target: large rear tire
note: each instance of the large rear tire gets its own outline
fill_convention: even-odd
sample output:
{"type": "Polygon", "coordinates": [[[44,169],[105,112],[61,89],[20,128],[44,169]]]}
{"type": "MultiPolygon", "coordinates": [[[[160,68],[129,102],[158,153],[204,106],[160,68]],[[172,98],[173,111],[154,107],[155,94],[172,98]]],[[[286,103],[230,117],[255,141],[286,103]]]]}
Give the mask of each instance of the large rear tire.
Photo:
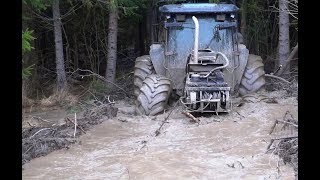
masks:
{"type": "Polygon", "coordinates": [[[146,55],[136,58],[134,70],[134,94],[137,98],[140,93],[140,89],[142,85],[142,83],[148,75],[153,74],[155,74],[155,71],[149,55],[146,55]]]}
{"type": "Polygon", "coordinates": [[[241,96],[252,93],[260,91],[264,89],[265,81],[265,75],[264,66],[262,60],[263,59],[259,56],[251,54],[249,54],[248,60],[242,79],[239,88],[239,92],[241,96]]]}
{"type": "Polygon", "coordinates": [[[152,74],[147,76],[145,80],[144,80],[141,88],[140,89],[140,93],[136,101],[136,113],[139,115],[144,115],[151,116],[155,115],[164,111],[164,110],[167,106],[168,100],[172,91],[172,85],[171,81],[167,78],[163,76],[154,74],[152,74]]]}

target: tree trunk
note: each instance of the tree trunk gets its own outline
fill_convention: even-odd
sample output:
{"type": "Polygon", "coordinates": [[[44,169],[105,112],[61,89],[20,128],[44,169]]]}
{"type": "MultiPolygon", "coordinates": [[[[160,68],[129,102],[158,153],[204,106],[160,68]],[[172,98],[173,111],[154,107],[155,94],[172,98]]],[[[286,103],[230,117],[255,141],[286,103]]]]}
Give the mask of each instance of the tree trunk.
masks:
{"type": "Polygon", "coordinates": [[[247,6],[247,2],[246,0],[242,0],[241,5],[241,25],[240,29],[241,29],[240,31],[243,37],[243,44],[246,44],[247,41],[246,40],[246,16],[247,6]]]}
{"type": "Polygon", "coordinates": [[[54,0],[53,2],[52,11],[53,9],[54,28],[55,45],[56,57],[56,63],[57,83],[57,88],[58,92],[60,92],[66,89],[67,84],[66,77],[64,61],[63,46],[62,35],[61,28],[61,24],[59,4],[59,0],[54,0]]]}
{"type": "Polygon", "coordinates": [[[145,33],[144,28],[145,30],[144,25],[143,21],[146,19],[144,17],[143,20],[139,23],[138,27],[139,35],[138,34],[139,38],[138,42],[139,50],[140,54],[139,54],[140,56],[145,55],[145,48],[144,37],[145,33]]]}
{"type": "Polygon", "coordinates": [[[153,2],[152,1],[148,1],[146,16],[146,33],[147,31],[146,36],[147,40],[146,42],[146,46],[149,48],[152,42],[152,38],[151,34],[153,21],[152,23],[152,6],[153,2]]]}
{"type": "MultiPolygon", "coordinates": [[[[279,56],[279,60],[278,65],[282,65],[286,64],[286,61],[290,52],[289,35],[289,20],[288,5],[288,1],[286,0],[279,0],[279,52],[278,50],[279,56]]],[[[285,74],[289,73],[289,69],[291,68],[287,68],[284,72],[284,74],[285,74]]]]}
{"type": "Polygon", "coordinates": [[[113,8],[115,9],[111,9],[109,15],[109,22],[108,41],[108,46],[107,44],[108,49],[107,64],[106,75],[106,79],[111,82],[115,82],[116,67],[117,55],[117,42],[118,22],[118,12],[117,8],[113,8]]]}
{"type": "Polygon", "coordinates": [[[141,35],[140,31],[140,27],[139,29],[140,24],[141,23],[139,23],[137,28],[134,29],[136,36],[134,38],[134,50],[135,54],[138,54],[136,55],[141,56],[142,52],[141,54],[140,45],[140,33],[141,35]]]}
{"type": "Polygon", "coordinates": [[[149,9],[150,12],[151,10],[150,17],[151,18],[150,25],[150,46],[154,41],[155,43],[154,32],[154,26],[155,22],[154,11],[153,7],[154,5],[154,0],[153,0],[150,2],[150,6],[148,7],[149,9]]]}

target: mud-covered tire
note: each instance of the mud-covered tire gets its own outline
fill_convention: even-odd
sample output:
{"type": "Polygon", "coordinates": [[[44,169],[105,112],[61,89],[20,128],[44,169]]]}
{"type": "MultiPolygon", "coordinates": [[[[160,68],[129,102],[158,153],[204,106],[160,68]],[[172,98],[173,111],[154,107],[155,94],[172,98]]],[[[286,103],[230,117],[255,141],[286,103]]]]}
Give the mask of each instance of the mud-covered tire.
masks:
{"type": "Polygon", "coordinates": [[[137,57],[135,61],[134,74],[134,94],[137,98],[140,93],[140,89],[142,85],[142,83],[148,75],[153,74],[155,74],[155,71],[149,55],[143,55],[145,56],[137,57]]]}
{"type": "Polygon", "coordinates": [[[136,101],[136,114],[139,115],[144,115],[151,116],[155,115],[164,111],[164,110],[167,106],[168,100],[172,91],[172,85],[171,81],[167,78],[163,76],[154,74],[152,74],[147,76],[143,83],[142,87],[140,89],[140,93],[136,101]]]}
{"type": "Polygon", "coordinates": [[[249,54],[248,60],[242,79],[239,88],[239,93],[241,96],[252,93],[260,91],[264,89],[265,81],[265,75],[264,66],[262,60],[263,59],[259,56],[251,54],[249,54]]]}

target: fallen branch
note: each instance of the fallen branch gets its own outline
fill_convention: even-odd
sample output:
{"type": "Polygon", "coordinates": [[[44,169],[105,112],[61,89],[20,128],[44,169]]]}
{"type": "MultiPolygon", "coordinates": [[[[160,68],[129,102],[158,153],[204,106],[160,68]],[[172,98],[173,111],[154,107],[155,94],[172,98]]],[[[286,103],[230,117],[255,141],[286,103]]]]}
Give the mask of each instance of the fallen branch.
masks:
{"type": "Polygon", "coordinates": [[[77,122],[76,114],[75,112],[75,115],[74,126],[75,124],[74,129],[74,138],[76,134],[77,122]]]}
{"type": "Polygon", "coordinates": [[[298,131],[297,133],[298,125],[298,121],[294,119],[292,114],[288,111],[287,110],[284,116],[283,115],[283,120],[275,120],[274,124],[273,125],[269,134],[273,133],[273,132],[275,128],[278,123],[283,123],[281,129],[282,133],[279,133],[279,135],[273,135],[271,136],[271,140],[268,146],[267,147],[266,153],[270,152],[271,149],[273,149],[272,153],[277,155],[282,159],[284,163],[290,163],[294,168],[295,172],[297,172],[298,164],[297,165],[298,159],[298,131]],[[288,125],[291,125],[295,127],[295,132],[289,131],[282,131],[288,125]],[[291,134],[286,134],[286,133],[290,133],[291,134]],[[273,148],[270,147],[273,145],[273,148]]]}
{"type": "Polygon", "coordinates": [[[192,119],[193,122],[199,123],[200,121],[200,120],[194,117],[191,113],[184,111],[181,112],[181,113],[192,119]]]}
{"type": "Polygon", "coordinates": [[[272,127],[271,128],[270,132],[268,133],[271,134],[274,130],[274,129],[278,122],[278,120],[275,120],[275,121],[272,127]]]}
{"type": "Polygon", "coordinates": [[[73,73],[72,71],[71,75],[78,71],[88,72],[92,74],[84,75],[78,75],[82,77],[82,78],[85,77],[96,76],[96,77],[105,82],[111,83],[112,84],[116,87],[123,91],[127,97],[131,97],[126,93],[128,92],[116,84],[108,80],[102,76],[99,76],[101,75],[95,73],[90,70],[88,70],[78,69],[80,68],[76,69],[73,73]]]}
{"type": "Polygon", "coordinates": [[[271,140],[268,146],[267,147],[267,152],[269,150],[274,141],[274,139],[271,139],[271,140]]]}
{"type": "MultiPolygon", "coordinates": [[[[72,142],[78,140],[75,138],[58,138],[60,137],[46,138],[41,137],[39,138],[34,142],[49,141],[67,141],[72,142]]],[[[35,141],[33,140],[23,139],[22,142],[25,143],[30,143],[31,141],[35,141]]]]}
{"type": "Polygon", "coordinates": [[[277,120],[277,122],[279,122],[291,125],[297,128],[298,128],[298,125],[290,122],[289,121],[285,121],[277,120]]]}
{"type": "Polygon", "coordinates": [[[287,83],[290,84],[290,82],[283,78],[270,74],[265,74],[266,77],[269,77],[277,79],[287,83]]]}
{"type": "Polygon", "coordinates": [[[278,122],[291,125],[297,128],[298,128],[298,125],[290,122],[289,121],[275,120],[275,121],[272,127],[271,128],[270,132],[268,133],[271,134],[274,130],[274,129],[278,122]]]}
{"type": "Polygon", "coordinates": [[[28,122],[27,122],[29,126],[34,127],[36,127],[32,125],[28,122]]]}
{"type": "Polygon", "coordinates": [[[32,118],[42,121],[50,123],[48,120],[43,119],[40,117],[32,116],[32,118]]]}
{"type": "Polygon", "coordinates": [[[290,125],[297,126],[297,122],[298,124],[297,120],[294,119],[292,115],[289,111],[286,111],[285,115],[283,117],[283,121],[278,120],[278,121],[283,123],[285,124],[282,128],[281,130],[285,129],[287,126],[288,125],[290,125]],[[286,117],[289,116],[291,117],[286,117]]]}
{"type": "Polygon", "coordinates": [[[290,139],[298,138],[298,135],[290,135],[288,136],[284,136],[272,138],[268,146],[267,147],[267,152],[269,150],[271,146],[274,142],[275,140],[290,139]]]}
{"type": "Polygon", "coordinates": [[[66,120],[67,120],[75,125],[85,134],[86,134],[86,133],[81,126],[76,125],[74,122],[67,117],[66,116],[66,120]]]}
{"type": "Polygon", "coordinates": [[[285,139],[298,138],[298,135],[289,135],[287,136],[277,137],[270,139],[272,140],[276,140],[285,139]]]}
{"type": "Polygon", "coordinates": [[[24,153],[24,155],[28,153],[30,149],[31,150],[34,146],[30,146],[28,150],[24,153]]]}
{"type": "Polygon", "coordinates": [[[240,120],[242,116],[244,118],[246,117],[242,115],[237,111],[234,111],[240,116],[240,120]]]}
{"type": "Polygon", "coordinates": [[[44,128],[38,131],[29,138],[31,139],[32,138],[37,134],[44,130],[54,130],[51,128],[44,128]]]}

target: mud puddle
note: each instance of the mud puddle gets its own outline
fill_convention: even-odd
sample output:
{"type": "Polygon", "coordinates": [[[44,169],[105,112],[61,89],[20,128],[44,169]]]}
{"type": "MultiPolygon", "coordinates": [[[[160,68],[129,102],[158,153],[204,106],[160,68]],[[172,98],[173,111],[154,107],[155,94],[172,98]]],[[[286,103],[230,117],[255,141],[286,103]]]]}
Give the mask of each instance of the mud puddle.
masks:
{"type": "Polygon", "coordinates": [[[134,107],[126,102],[118,102],[119,111],[118,116],[108,120],[94,127],[84,135],[79,138],[78,142],[67,149],[62,149],[51,153],[46,156],[34,159],[23,166],[24,170],[22,171],[23,179],[294,179],[294,172],[292,167],[282,164],[280,158],[270,153],[266,154],[266,149],[270,141],[269,131],[276,118],[281,119],[286,111],[290,111],[293,115],[297,116],[297,102],[295,98],[281,98],[282,94],[269,94],[277,99],[277,103],[256,102],[248,101],[241,106],[235,108],[232,113],[218,116],[200,117],[201,124],[190,123],[188,118],[181,114],[179,108],[175,109],[161,131],[160,136],[153,135],[169,112],[155,117],[135,116],[130,114],[134,107]]]}

